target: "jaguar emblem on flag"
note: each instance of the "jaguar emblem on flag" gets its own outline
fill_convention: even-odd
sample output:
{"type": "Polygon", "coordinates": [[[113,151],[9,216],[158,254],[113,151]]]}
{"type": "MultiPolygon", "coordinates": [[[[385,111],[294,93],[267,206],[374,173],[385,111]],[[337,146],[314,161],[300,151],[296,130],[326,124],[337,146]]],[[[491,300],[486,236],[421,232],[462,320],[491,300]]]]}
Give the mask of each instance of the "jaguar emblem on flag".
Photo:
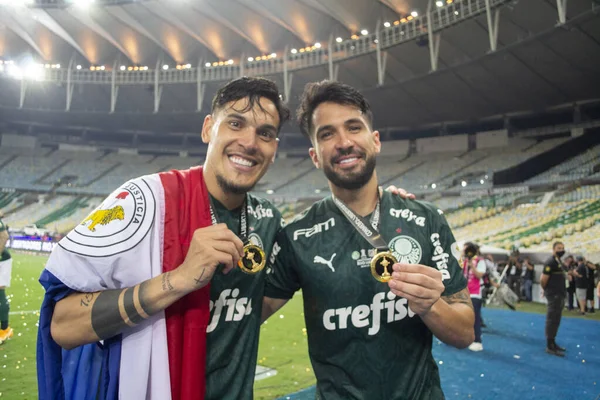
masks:
{"type": "Polygon", "coordinates": [[[91,224],[87,227],[89,231],[96,232],[96,225],[106,225],[115,220],[123,220],[125,216],[124,211],[122,206],[118,205],[110,209],[100,210],[96,210],[85,219],[81,224],[85,226],[91,220],[91,224]]]}

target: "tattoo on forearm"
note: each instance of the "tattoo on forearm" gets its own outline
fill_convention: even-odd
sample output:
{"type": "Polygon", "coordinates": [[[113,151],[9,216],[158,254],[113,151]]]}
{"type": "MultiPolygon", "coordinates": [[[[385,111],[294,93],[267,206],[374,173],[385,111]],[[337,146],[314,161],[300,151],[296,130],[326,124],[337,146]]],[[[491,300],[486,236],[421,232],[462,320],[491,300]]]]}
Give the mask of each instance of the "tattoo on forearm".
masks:
{"type": "Polygon", "coordinates": [[[465,304],[472,308],[473,308],[472,301],[471,303],[470,295],[467,290],[468,289],[464,289],[459,292],[456,293],[449,296],[444,296],[442,297],[446,303],[450,304],[459,303],[465,304]]]}
{"type": "Polygon", "coordinates": [[[205,275],[206,270],[202,270],[202,272],[199,277],[194,279],[196,283],[196,285],[200,285],[205,283],[206,281],[207,280],[202,280],[204,273],[205,275]]]}
{"type": "Polygon", "coordinates": [[[170,291],[174,289],[170,282],[170,272],[166,272],[168,273],[163,274],[162,279],[162,287],[163,291],[170,291]]]}
{"type": "MultiPolygon", "coordinates": [[[[149,282],[147,281],[132,288],[113,290],[107,290],[99,293],[92,307],[91,317],[93,330],[100,339],[106,339],[114,336],[120,333],[128,327],[135,326],[160,310],[156,307],[150,307],[148,299],[148,290],[149,282]]],[[[163,288],[166,287],[168,291],[173,289],[168,278],[163,275],[163,288]]]]}
{"type": "Polygon", "coordinates": [[[82,306],[89,307],[90,304],[93,299],[94,293],[85,293],[84,292],[83,297],[80,302],[81,307],[82,306]]]}

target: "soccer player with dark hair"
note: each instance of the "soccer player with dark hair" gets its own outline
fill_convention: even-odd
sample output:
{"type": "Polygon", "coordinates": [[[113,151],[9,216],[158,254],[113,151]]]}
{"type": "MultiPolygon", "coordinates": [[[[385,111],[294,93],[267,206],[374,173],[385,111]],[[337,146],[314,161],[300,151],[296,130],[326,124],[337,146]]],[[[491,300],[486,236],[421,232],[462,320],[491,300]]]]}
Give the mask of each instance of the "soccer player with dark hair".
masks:
{"type": "Polygon", "coordinates": [[[263,78],[239,78],[220,88],[213,100],[211,113],[205,117],[201,135],[208,147],[204,165],[186,170],[153,174],[131,180],[116,190],[84,221],[62,239],[51,255],[40,280],[46,291],[41,313],[37,360],[40,399],[171,399],[176,400],[227,399],[251,399],[257,358],[259,328],[263,296],[266,260],[272,250],[275,236],[281,225],[281,215],[270,202],[248,194],[274,160],[278,144],[278,135],[289,114],[274,83],[263,78]]]}
{"type": "Polygon", "coordinates": [[[354,88],[340,83],[325,81],[307,85],[298,112],[300,127],[313,143],[309,153],[315,166],[323,171],[328,180],[332,195],[316,203],[283,228],[278,236],[267,277],[263,315],[264,320],[285,304],[297,290],[302,289],[310,357],[317,380],[317,397],[328,399],[444,399],[438,369],[431,353],[433,335],[448,344],[464,349],[473,342],[474,313],[464,277],[459,266],[460,250],[441,211],[429,203],[400,198],[379,189],[375,167],[381,145],[379,132],[373,129],[373,115],[366,99],[354,88]]]}

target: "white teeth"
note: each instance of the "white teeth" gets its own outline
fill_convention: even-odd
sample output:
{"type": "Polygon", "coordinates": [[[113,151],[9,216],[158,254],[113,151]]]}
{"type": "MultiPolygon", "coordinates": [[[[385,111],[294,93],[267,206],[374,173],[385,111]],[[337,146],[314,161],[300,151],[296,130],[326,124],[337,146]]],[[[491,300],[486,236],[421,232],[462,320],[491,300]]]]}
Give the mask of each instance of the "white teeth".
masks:
{"type": "Polygon", "coordinates": [[[230,159],[232,162],[243,166],[251,167],[255,164],[252,161],[244,159],[240,157],[236,156],[231,156],[230,159]]]}
{"type": "Polygon", "coordinates": [[[357,160],[357,158],[349,158],[345,159],[339,162],[340,164],[344,164],[353,162],[357,160]]]}

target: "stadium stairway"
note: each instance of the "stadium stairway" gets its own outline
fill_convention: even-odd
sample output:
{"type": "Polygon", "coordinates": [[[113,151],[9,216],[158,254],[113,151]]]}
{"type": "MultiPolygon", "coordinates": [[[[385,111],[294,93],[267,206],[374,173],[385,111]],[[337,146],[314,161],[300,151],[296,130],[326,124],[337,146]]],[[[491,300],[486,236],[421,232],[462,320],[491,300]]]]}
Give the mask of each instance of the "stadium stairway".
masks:
{"type": "Polygon", "coordinates": [[[5,166],[9,164],[18,157],[18,155],[15,155],[8,157],[4,162],[0,163],[0,170],[2,170],[5,166]]]}
{"type": "Polygon", "coordinates": [[[47,178],[67,164],[72,161],[69,159],[67,159],[57,165],[48,172],[40,177],[32,183],[39,184],[44,183],[45,179],[47,178]]]}
{"type": "Polygon", "coordinates": [[[123,164],[119,162],[115,164],[103,171],[95,177],[88,181],[89,182],[83,183],[80,185],[83,187],[89,187],[91,186],[97,181],[106,175],[118,168],[123,164]]]}

